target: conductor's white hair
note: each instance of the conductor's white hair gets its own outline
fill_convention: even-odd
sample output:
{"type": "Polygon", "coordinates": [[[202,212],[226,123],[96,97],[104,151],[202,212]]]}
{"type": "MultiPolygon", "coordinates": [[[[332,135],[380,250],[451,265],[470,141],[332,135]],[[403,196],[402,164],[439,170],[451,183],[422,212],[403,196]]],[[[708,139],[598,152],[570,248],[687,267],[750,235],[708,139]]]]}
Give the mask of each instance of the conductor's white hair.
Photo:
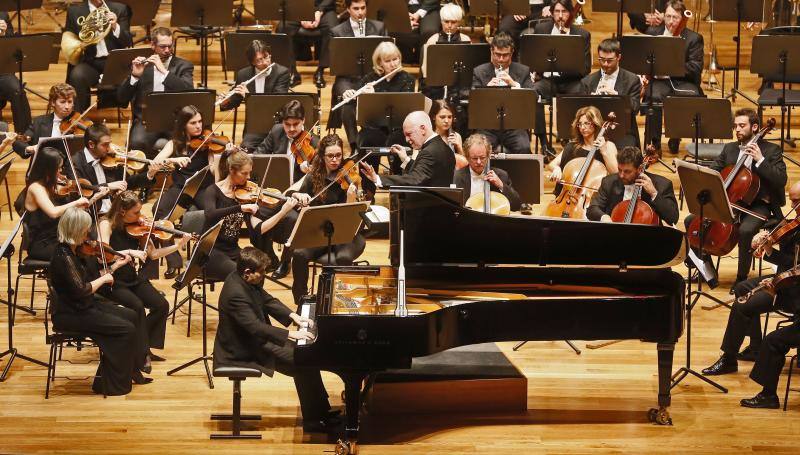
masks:
{"type": "Polygon", "coordinates": [[[404,121],[404,126],[425,126],[429,132],[432,130],[432,124],[429,115],[423,111],[415,111],[408,114],[404,121]]]}

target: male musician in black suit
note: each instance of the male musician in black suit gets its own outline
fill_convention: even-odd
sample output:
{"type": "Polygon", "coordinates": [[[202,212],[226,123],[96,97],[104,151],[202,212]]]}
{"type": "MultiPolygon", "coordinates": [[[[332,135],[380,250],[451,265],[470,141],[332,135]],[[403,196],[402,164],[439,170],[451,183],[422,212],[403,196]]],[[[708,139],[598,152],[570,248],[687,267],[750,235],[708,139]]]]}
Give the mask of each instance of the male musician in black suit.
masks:
{"type": "MultiPolygon", "coordinates": [[[[0,104],[7,102],[11,104],[11,108],[15,132],[21,132],[26,130],[31,122],[31,112],[26,93],[19,80],[14,73],[0,75],[0,104]]],[[[7,12],[0,10],[0,37],[10,37],[14,35],[14,29],[7,12]]]]}
{"type": "MultiPolygon", "coordinates": [[[[472,88],[491,87],[508,87],[512,89],[527,88],[534,88],[530,75],[530,68],[517,62],[511,62],[515,47],[514,40],[506,33],[500,32],[492,39],[491,48],[490,62],[476,66],[473,70],[472,88]]],[[[486,136],[491,143],[493,148],[502,143],[506,152],[515,153],[530,153],[530,139],[526,130],[506,130],[502,135],[500,130],[479,130],[478,132],[486,136]]]]}
{"type": "MultiPolygon", "coordinates": [[[[106,186],[113,191],[121,191],[149,186],[154,183],[155,174],[157,169],[153,166],[149,167],[147,171],[129,176],[123,181],[124,170],[122,166],[118,166],[111,169],[104,168],[100,163],[112,151],[111,134],[107,126],[97,122],[86,129],[84,133],[84,149],[72,155],[72,163],[79,178],[87,179],[92,185],[101,187],[106,186]]],[[[99,200],[98,210],[100,214],[107,213],[111,206],[111,195],[99,200]]],[[[68,178],[73,178],[72,168],[65,163],[65,171],[68,178]]]]}
{"type": "Polygon", "coordinates": [[[154,146],[159,139],[169,139],[171,132],[148,132],[143,123],[143,105],[148,94],[155,92],[171,92],[191,90],[193,86],[193,67],[192,63],[173,54],[174,42],[172,31],[164,27],[157,27],[151,31],[151,44],[154,54],[147,58],[137,57],[131,62],[131,74],[117,89],[117,98],[121,103],[132,103],[132,125],[130,135],[130,149],[143,150],[150,159],[158,153],[154,146]]]}
{"type": "Polygon", "coordinates": [[[251,368],[259,370],[271,377],[276,371],[293,377],[301,407],[304,431],[315,432],[327,432],[336,428],[340,422],[336,412],[332,412],[319,370],[297,368],[294,364],[295,343],[300,340],[313,340],[314,335],[305,328],[313,328],[313,321],[291,311],[287,306],[264,290],[263,285],[269,260],[264,253],[253,247],[245,247],[241,251],[236,270],[226,278],[221,291],[219,301],[219,319],[213,353],[215,365],[251,368]],[[270,317],[285,326],[296,325],[298,330],[289,330],[271,325],[270,317]]]}
{"type": "Polygon", "coordinates": [[[780,407],[779,399],[777,395],[777,388],[780,376],[784,366],[787,354],[791,348],[797,348],[800,344],[800,321],[795,317],[791,325],[785,326],[770,333],[765,337],[763,345],[750,374],[751,379],[762,386],[762,391],[752,398],[740,400],[740,405],[744,407],[776,409],[780,407]]]}
{"type": "Polygon", "coordinates": [[[463,146],[469,165],[455,172],[453,178],[455,186],[463,189],[463,203],[465,204],[472,195],[483,194],[485,183],[489,183],[492,191],[499,192],[508,199],[511,211],[519,211],[521,204],[519,194],[514,188],[507,172],[499,168],[491,168],[488,173],[484,173],[492,150],[491,145],[486,137],[478,132],[467,138],[463,146]]]}
{"type": "Polygon", "coordinates": [[[629,133],[615,143],[620,148],[630,145],[639,147],[640,143],[636,118],[640,105],[641,81],[637,75],[620,67],[619,64],[622,57],[620,42],[614,39],[604,39],[598,46],[598,59],[601,69],[584,77],[581,81],[581,92],[585,95],[616,95],[627,96],[630,101],[631,109],[631,120],[629,133]]]}
{"type": "Polygon", "coordinates": [[[641,33],[645,33],[649,27],[660,27],[664,22],[664,15],[666,0],[654,0],[653,5],[654,8],[652,12],[648,13],[627,13],[631,28],[641,33]]]}
{"type": "Polygon", "coordinates": [[[627,146],[617,152],[618,170],[617,174],[610,174],[603,178],[598,192],[594,195],[587,210],[587,218],[594,221],[610,222],[613,209],[621,202],[630,199],[636,186],[641,187],[641,200],[650,205],[663,222],[669,225],[673,225],[677,222],[679,215],[679,210],[672,183],[668,178],[647,172],[638,172],[643,160],[642,152],[637,147],[627,146]]]}
{"type": "MultiPolygon", "coordinates": [[[[424,186],[449,187],[453,180],[455,161],[453,151],[433,129],[430,118],[426,112],[416,111],[408,114],[403,123],[403,132],[406,139],[413,150],[419,150],[418,156],[406,165],[402,175],[379,176],[373,167],[362,161],[361,166],[362,173],[379,188],[384,188],[392,186],[424,186]]],[[[401,152],[402,146],[394,144],[391,148],[397,153],[401,152]]]]}
{"type": "Polygon", "coordinates": [[[530,22],[545,18],[552,17],[551,12],[551,0],[530,0],[530,13],[528,16],[520,15],[511,15],[503,16],[498,27],[498,31],[506,32],[510,35],[517,41],[524,29],[528,28],[530,22]]]}
{"type": "MultiPolygon", "coordinates": [[[[297,100],[291,100],[281,109],[280,114],[281,122],[273,126],[270,131],[261,143],[256,146],[254,154],[270,154],[289,155],[290,160],[297,162],[291,151],[291,146],[292,142],[305,132],[305,111],[301,102],[297,100]]],[[[306,161],[296,164],[292,172],[293,176],[292,181],[298,181],[310,168],[310,163],[306,161]]],[[[316,149],[318,139],[312,135],[311,145],[316,149]]]]}
{"type": "Polygon", "coordinates": [[[426,42],[429,37],[437,33],[441,29],[439,10],[440,12],[440,0],[408,0],[408,7],[409,17],[412,28],[419,31],[421,44],[426,42]]]}
{"type": "MultiPolygon", "coordinates": [[[[319,30],[320,34],[320,38],[319,47],[316,51],[318,59],[318,67],[314,75],[314,81],[315,85],[321,88],[325,88],[324,69],[329,66],[329,45],[331,34],[331,29],[337,26],[339,22],[336,12],[336,4],[335,0],[315,0],[314,20],[296,21],[287,21],[284,27],[279,28],[279,32],[286,33],[293,41],[294,48],[298,48],[297,35],[301,28],[310,31],[319,30]]],[[[296,51],[291,52],[291,61],[289,62],[291,69],[291,82],[292,86],[298,85],[302,82],[299,72],[297,71],[295,59],[296,51]]]]}
{"type": "MultiPolygon", "coordinates": [[[[273,64],[269,46],[261,40],[254,40],[247,46],[246,55],[251,65],[241,69],[237,73],[232,96],[223,102],[219,107],[223,111],[236,108],[241,104],[248,94],[283,94],[289,92],[290,82],[290,72],[288,68],[275,62],[272,68],[266,69],[273,64]],[[267,71],[260,75],[263,70],[267,71]],[[250,81],[247,85],[243,83],[250,81]]],[[[259,132],[250,132],[245,128],[243,136],[242,146],[249,149],[254,148],[263,141],[266,135],[259,132]]]]}
{"type": "MultiPolygon", "coordinates": [[[[348,20],[331,29],[331,38],[344,37],[387,36],[383,22],[367,19],[367,0],[345,0],[345,5],[349,16],[348,20]]],[[[330,113],[327,126],[328,129],[335,129],[343,126],[352,151],[356,149],[358,132],[355,118],[350,116],[341,116],[342,111],[338,110],[330,113]]],[[[331,100],[332,106],[341,101],[343,94],[348,90],[357,88],[360,78],[354,77],[337,76],[332,87],[331,100]]],[[[367,55],[368,60],[372,57],[367,55]]]]}
{"type": "Polygon", "coordinates": [[[35,117],[23,134],[30,138],[29,142],[24,142],[20,140],[15,141],[13,145],[13,150],[21,157],[26,158],[33,155],[36,150],[36,145],[40,138],[53,137],[57,137],[61,136],[60,126],[63,120],[71,116],[74,111],[74,102],[76,94],[75,89],[67,83],[59,83],[52,86],[49,92],[48,109],[52,112],[35,117]]]}
{"type": "MultiPolygon", "coordinates": [[[[774,275],[764,277],[759,277],[740,282],[734,289],[735,300],[730,312],[721,347],[723,354],[714,364],[703,370],[703,375],[721,375],[738,371],[738,360],[755,361],[763,349],[760,315],[776,310],[797,314],[800,303],[800,289],[796,286],[784,286],[776,292],[774,288],[768,289],[761,289],[751,294],[763,282],[770,283],[774,275]],[[739,352],[746,336],[750,337],[749,347],[739,352]],[[746,297],[745,302],[738,301],[741,297],[746,297]]],[[[795,230],[782,237],[779,242],[780,249],[776,250],[771,247],[765,248],[758,248],[769,232],[762,231],[751,239],[755,257],[762,257],[777,267],[778,275],[796,266],[795,256],[800,244],[800,233],[795,230]]],[[[800,182],[793,184],[789,191],[790,201],[796,212],[800,214],[800,182]]]]}
{"type": "MultiPolygon", "coordinates": [[[[688,19],[685,15],[686,7],[682,0],[669,0],[666,4],[666,9],[664,15],[664,22],[661,26],[649,28],[646,33],[653,36],[679,36],[686,41],[685,64],[685,75],[681,77],[655,78],[652,82],[652,102],[661,104],[667,96],[698,96],[703,95],[701,87],[701,78],[704,62],[704,44],[702,36],[686,27],[688,19]]],[[[654,114],[648,118],[648,137],[644,138],[647,145],[651,143],[660,149],[661,145],[662,125],[662,107],[653,107],[654,114]]],[[[668,145],[670,152],[677,153],[680,145],[680,138],[670,138],[668,145]]],[[[644,102],[645,106],[650,96],[650,87],[645,87],[644,91],[645,97],[644,102]]]]}
{"type": "Polygon", "coordinates": [[[90,88],[98,83],[104,70],[107,57],[112,50],[129,47],[133,44],[130,29],[130,13],[127,5],[118,2],[99,0],[84,0],[86,1],[68,7],[65,32],[73,32],[77,37],[82,29],[78,22],[79,18],[88,16],[90,12],[107,4],[108,10],[106,16],[110,23],[110,30],[103,40],[96,44],[86,47],[83,51],[80,62],[75,66],[68,69],[67,82],[74,87],[77,93],[75,104],[75,109],[81,112],[90,106],[90,88]]]}

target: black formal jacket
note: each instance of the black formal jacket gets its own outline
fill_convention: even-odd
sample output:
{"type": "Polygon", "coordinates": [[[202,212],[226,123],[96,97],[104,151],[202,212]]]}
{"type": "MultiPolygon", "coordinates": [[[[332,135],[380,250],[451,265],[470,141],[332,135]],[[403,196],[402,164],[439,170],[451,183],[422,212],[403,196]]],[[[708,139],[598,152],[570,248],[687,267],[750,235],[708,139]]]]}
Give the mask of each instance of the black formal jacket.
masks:
{"type": "MultiPolygon", "coordinates": [[[[783,237],[779,243],[779,249],[773,249],[771,254],[764,256],[764,259],[777,266],[777,273],[780,274],[794,267],[795,265],[795,250],[800,242],[800,233],[794,232],[783,237]]],[[[792,285],[782,289],[778,290],[776,305],[783,310],[798,314],[800,311],[800,287],[796,285],[792,285]]]]}
{"type": "MultiPolygon", "coordinates": [[[[79,178],[84,178],[90,181],[94,185],[98,185],[97,177],[94,168],[86,160],[85,154],[83,148],[79,151],[72,155],[72,161],[79,178]]],[[[146,170],[127,177],[128,187],[130,189],[140,188],[152,185],[155,180],[148,179],[146,170]]],[[[121,181],[123,176],[123,168],[119,166],[112,169],[103,169],[105,173],[107,183],[112,182],[121,181]]],[[[65,173],[70,178],[74,178],[71,167],[65,162],[65,173]]]]}
{"type": "Polygon", "coordinates": [[[402,175],[381,176],[382,187],[397,186],[416,186],[449,187],[453,180],[455,165],[455,158],[452,150],[437,133],[432,139],[425,143],[415,159],[407,165],[402,175]]]}
{"type": "MultiPolygon", "coordinates": [[[[133,119],[142,121],[142,106],[147,95],[153,92],[154,71],[156,71],[153,65],[146,66],[142,75],[137,82],[131,85],[131,75],[117,87],[117,97],[118,101],[124,104],[130,102],[132,106],[133,119]]],[[[186,60],[173,55],[168,66],[168,72],[163,84],[165,92],[187,91],[193,89],[193,64],[186,60]]]]}
{"type": "Polygon", "coordinates": [[[336,12],[336,0],[315,0],[315,10],[324,13],[330,11],[336,12]]]}
{"type": "Polygon", "coordinates": [[[28,158],[25,151],[27,146],[37,144],[40,138],[45,137],[50,137],[52,134],[53,122],[55,114],[51,112],[51,113],[38,116],[34,118],[23,135],[30,137],[30,143],[28,143],[18,140],[14,142],[12,146],[14,151],[22,158],[28,158]]]}
{"type": "MultiPolygon", "coordinates": [[[[258,93],[275,94],[281,94],[288,93],[290,85],[290,73],[288,68],[276,63],[264,81],[264,91],[258,93]]],[[[257,72],[253,66],[249,66],[238,70],[235,80],[234,87],[239,85],[255,76],[257,72]]],[[[243,97],[235,93],[225,102],[221,106],[221,110],[229,110],[237,107],[243,102],[243,97]]],[[[249,93],[256,94],[256,88],[255,81],[251,81],[247,86],[249,93]]]]}
{"type": "MultiPolygon", "coordinates": [[[[488,83],[495,77],[495,68],[491,62],[476,66],[473,70],[472,88],[487,87],[488,83]]],[[[522,88],[533,88],[533,82],[530,77],[530,68],[520,63],[512,62],[508,70],[509,75],[514,81],[519,83],[522,88]]]]}
{"type": "MultiPolygon", "coordinates": [[[[598,221],[605,215],[611,215],[615,206],[623,200],[624,192],[624,186],[618,175],[614,173],[603,178],[598,192],[593,196],[587,212],[587,219],[598,221]]],[[[649,172],[645,172],[651,179],[658,193],[655,200],[651,200],[650,195],[642,190],[641,199],[651,205],[663,222],[673,226],[677,221],[679,216],[678,204],[675,197],[672,182],[666,178],[649,172]]]]}
{"type": "MultiPolygon", "coordinates": [[[[636,30],[642,33],[646,32],[649,26],[646,22],[645,14],[641,13],[633,13],[635,14],[627,13],[631,28],[636,30]]],[[[667,0],[655,0],[654,5],[655,9],[663,13],[665,11],[665,7],[667,0]]]]}
{"type": "MultiPolygon", "coordinates": [[[[769,200],[773,212],[777,213],[786,202],[784,189],[787,182],[787,175],[786,166],[779,146],[770,142],[762,140],[757,143],[764,157],[764,161],[758,167],[753,163],[752,170],[760,177],[760,190],[755,199],[769,200]]],[[[733,165],[737,162],[739,154],[739,142],[730,142],[725,145],[721,153],[710,167],[715,170],[720,171],[729,165],[733,165]]]]}
{"type": "MultiPolygon", "coordinates": [[[[521,204],[519,194],[513,187],[512,183],[506,171],[499,168],[492,168],[503,184],[503,189],[501,193],[509,200],[511,211],[519,211],[521,204]]],[[[453,183],[457,187],[463,189],[463,203],[465,205],[470,195],[471,185],[470,169],[468,166],[455,171],[453,178],[453,183]]],[[[496,186],[492,185],[492,190],[497,190],[496,186]]]]}
{"type": "MultiPolygon", "coordinates": [[[[685,27],[679,36],[686,40],[685,65],[685,75],[682,77],[670,77],[674,80],[689,82],[694,84],[699,88],[701,85],[701,79],[704,63],[704,45],[703,36],[685,27]]],[[[646,34],[654,36],[662,36],[665,30],[665,26],[663,23],[661,26],[648,28],[646,34]]]]}
{"type": "MultiPolygon", "coordinates": [[[[115,37],[112,31],[107,34],[104,41],[109,52],[113,50],[130,47],[133,45],[132,36],[130,32],[130,15],[128,6],[124,4],[111,1],[107,1],[106,3],[111,11],[117,15],[117,21],[120,27],[120,33],[119,37],[115,37]]],[[[65,27],[65,31],[70,31],[78,35],[82,27],[78,23],[78,18],[89,14],[89,9],[88,0],[79,4],[73,5],[68,7],[65,27]]],[[[91,45],[85,49],[81,61],[85,62],[94,60],[96,53],[96,45],[91,45]]]]}
{"type": "MultiPolygon", "coordinates": [[[[591,46],[591,34],[586,30],[571,24],[569,28],[569,35],[575,35],[583,37],[585,42],[584,49],[584,69],[581,75],[563,75],[560,77],[569,77],[582,76],[589,73],[592,67],[591,46]]],[[[540,34],[547,35],[551,34],[555,22],[551,18],[537,23],[534,27],[534,34],[540,34]]]]}
{"type": "MultiPolygon", "coordinates": [[[[620,67],[614,87],[614,89],[619,95],[628,97],[631,104],[632,112],[634,115],[639,111],[640,105],[641,81],[637,75],[620,67]]],[[[584,77],[581,81],[582,93],[588,95],[594,93],[600,83],[601,75],[601,71],[597,71],[584,77]]]]}
{"type": "MultiPolygon", "coordinates": [[[[418,3],[418,10],[424,10],[428,12],[434,11],[438,11],[441,6],[440,0],[420,0],[418,3]]],[[[411,10],[411,6],[409,3],[409,10],[411,10]]]]}
{"type": "MultiPolygon", "coordinates": [[[[289,146],[289,139],[285,132],[281,123],[275,124],[262,142],[256,148],[253,154],[270,154],[285,155],[289,146]]],[[[304,174],[300,169],[299,165],[295,163],[294,177],[294,181],[299,180],[304,174]]],[[[318,138],[312,135],[311,145],[316,149],[318,142],[318,138]]]]}
{"type": "Polygon", "coordinates": [[[243,367],[257,369],[270,376],[274,375],[275,359],[271,349],[283,346],[288,342],[288,330],[270,325],[270,316],[287,327],[292,322],[290,318],[291,310],[277,299],[273,297],[262,288],[248,284],[235,270],[225,280],[219,298],[219,319],[213,353],[215,362],[221,365],[243,367]]]}
{"type": "Polygon", "coordinates": [[[6,22],[7,26],[6,32],[4,36],[12,36],[14,32],[13,24],[12,23],[10,19],[8,12],[4,11],[0,11],[0,20],[2,20],[6,22]]]}
{"type": "MultiPolygon", "coordinates": [[[[365,36],[388,36],[383,22],[371,19],[366,19],[365,26],[365,36]]],[[[355,37],[355,34],[350,23],[349,19],[330,29],[331,37],[355,37]]]]}

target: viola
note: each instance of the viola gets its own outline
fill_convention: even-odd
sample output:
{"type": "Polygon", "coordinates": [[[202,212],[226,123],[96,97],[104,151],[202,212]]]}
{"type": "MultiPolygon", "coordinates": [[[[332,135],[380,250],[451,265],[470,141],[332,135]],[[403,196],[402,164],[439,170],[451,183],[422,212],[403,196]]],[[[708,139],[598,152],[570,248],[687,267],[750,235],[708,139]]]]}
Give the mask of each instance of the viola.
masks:
{"type": "Polygon", "coordinates": [[[102,243],[95,240],[87,239],[85,242],[78,246],[77,251],[84,256],[104,257],[105,262],[109,262],[114,261],[116,257],[125,257],[122,253],[117,252],[106,243],[102,243]]]}
{"type": "Polygon", "coordinates": [[[63,119],[60,124],[59,129],[62,135],[66,135],[71,133],[81,135],[91,126],[94,125],[92,121],[84,118],[84,114],[76,112],[72,112],[69,116],[63,119]]]}
{"type": "MultiPolygon", "coordinates": [[[[638,185],[635,185],[631,199],[622,201],[615,206],[612,211],[611,216],[613,222],[655,225],[660,225],[660,218],[652,207],[641,199],[642,187],[638,185]]],[[[643,162],[639,167],[639,174],[643,173],[651,163],[657,161],[658,157],[655,147],[651,144],[645,149],[643,162]]]]}
{"type": "MultiPolygon", "coordinates": [[[[690,246],[697,249],[701,248],[700,244],[701,230],[703,235],[703,250],[715,256],[722,256],[728,254],[738,243],[738,223],[725,223],[707,220],[701,225],[703,221],[699,217],[695,217],[687,229],[687,234],[690,246]]],[[[760,189],[760,181],[758,175],[750,169],[753,160],[751,156],[743,154],[735,164],[727,166],[720,172],[729,201],[735,204],[740,203],[747,205],[752,203],[760,189]]],[[[774,118],[770,118],[764,127],[759,130],[748,142],[743,148],[756,143],[773,129],[776,123],[774,118]]]]}
{"type": "MultiPolygon", "coordinates": [[[[599,147],[593,146],[585,158],[576,158],[569,161],[563,168],[563,176],[561,182],[563,186],[559,194],[545,209],[545,215],[550,217],[580,219],[586,219],[586,210],[593,195],[599,187],[601,180],[607,175],[606,166],[594,158],[599,151],[599,147]]],[[[597,138],[603,138],[607,130],[616,128],[615,115],[612,111],[598,133],[597,138]]]]}
{"type": "Polygon", "coordinates": [[[268,208],[275,208],[279,206],[289,198],[285,195],[281,194],[279,190],[272,188],[262,188],[259,195],[259,185],[249,180],[247,183],[235,189],[234,194],[235,199],[242,204],[248,204],[257,203],[268,208]]]}
{"type": "Polygon", "coordinates": [[[231,142],[227,136],[215,134],[210,128],[205,128],[201,134],[190,139],[188,146],[193,150],[205,150],[210,151],[215,154],[223,153],[226,149],[227,144],[231,142]]]}
{"type": "Polygon", "coordinates": [[[133,237],[140,237],[144,238],[152,229],[152,235],[157,238],[163,241],[169,240],[176,235],[183,237],[191,237],[195,242],[199,238],[197,234],[187,232],[176,229],[171,221],[165,219],[153,221],[153,220],[145,217],[141,217],[136,222],[125,224],[126,232],[133,237]]]}

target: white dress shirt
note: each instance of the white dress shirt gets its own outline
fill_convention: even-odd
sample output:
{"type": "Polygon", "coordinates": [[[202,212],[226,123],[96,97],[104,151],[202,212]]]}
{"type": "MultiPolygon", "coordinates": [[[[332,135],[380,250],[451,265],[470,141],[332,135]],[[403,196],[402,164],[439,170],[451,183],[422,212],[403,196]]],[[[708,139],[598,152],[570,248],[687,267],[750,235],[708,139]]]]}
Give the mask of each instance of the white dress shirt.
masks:
{"type": "Polygon", "coordinates": [[[364,22],[364,30],[362,31],[359,30],[359,22],[350,18],[350,24],[353,31],[355,37],[362,37],[366,36],[366,19],[364,22]]]}
{"type": "MultiPolygon", "coordinates": [[[[161,92],[165,91],[164,82],[169,72],[162,74],[154,65],[153,70],[153,92],[161,92]]],[[[168,69],[172,59],[171,55],[165,63],[164,61],[164,67],[168,69]]]]}
{"type": "MultiPolygon", "coordinates": [[[[99,186],[107,183],[105,172],[100,163],[100,160],[94,158],[90,151],[86,148],[84,148],[84,155],[86,160],[92,167],[94,169],[97,180],[99,186]]],[[[107,197],[101,200],[100,213],[107,213],[111,206],[111,199],[107,197]]]]}
{"type": "MultiPolygon", "coordinates": [[[[96,58],[104,57],[110,55],[104,40],[102,40],[96,44],[96,58]]],[[[121,32],[121,29],[118,23],[116,23],[112,31],[113,35],[118,38],[121,32]]],[[[89,2],[88,3],[90,13],[97,9],[97,8],[93,3],[89,2]]]]}
{"type": "Polygon", "coordinates": [[[470,197],[476,194],[480,193],[482,194],[484,190],[484,182],[482,174],[477,174],[469,167],[470,181],[470,194],[469,192],[470,197]]]}
{"type": "MultiPolygon", "coordinates": [[[[609,74],[604,73],[601,69],[601,82],[605,77],[605,86],[611,89],[614,89],[619,72],[619,66],[613,73],[609,74]]],[[[598,83],[598,88],[600,88],[600,83],[598,83]]]]}
{"type": "Polygon", "coordinates": [[[53,123],[53,124],[50,137],[59,137],[61,136],[60,125],[63,121],[59,116],[54,114],[53,123]]]}
{"type": "MultiPolygon", "coordinates": [[[[271,74],[273,68],[269,68],[265,73],[259,75],[254,79],[255,87],[255,93],[264,93],[265,89],[265,81],[267,77],[271,74]]],[[[255,72],[256,71],[254,67],[255,72]]]]}

